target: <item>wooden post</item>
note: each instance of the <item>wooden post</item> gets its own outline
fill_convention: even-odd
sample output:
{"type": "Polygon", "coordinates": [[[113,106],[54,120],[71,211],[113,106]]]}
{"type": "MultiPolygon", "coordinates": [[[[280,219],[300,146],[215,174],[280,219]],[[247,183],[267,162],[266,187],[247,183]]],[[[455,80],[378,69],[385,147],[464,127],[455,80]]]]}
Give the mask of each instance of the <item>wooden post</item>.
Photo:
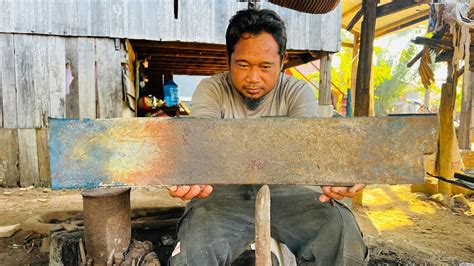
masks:
{"type": "Polygon", "coordinates": [[[270,190],[268,185],[263,185],[259,190],[256,197],[255,214],[255,234],[256,256],[256,266],[272,266],[271,253],[271,230],[270,207],[270,190]]]}
{"type": "MultiPolygon", "coordinates": [[[[372,71],[373,41],[375,37],[376,11],[378,0],[364,0],[362,7],[364,17],[361,28],[360,44],[357,68],[356,67],[357,74],[356,79],[352,79],[353,84],[355,84],[355,93],[353,94],[355,97],[354,116],[369,116],[371,107],[371,95],[370,91],[372,71]]],[[[359,192],[352,200],[353,204],[362,205],[363,197],[363,192],[359,192]]],[[[359,36],[354,36],[354,48],[358,44],[355,40],[359,36]]],[[[354,66],[355,62],[353,61],[353,74],[354,72],[354,66]]]]}
{"type": "Polygon", "coordinates": [[[333,110],[331,98],[331,55],[326,52],[322,52],[320,67],[320,75],[319,98],[319,113],[321,117],[332,117],[332,112],[333,110]]]}
{"type": "Polygon", "coordinates": [[[370,81],[369,90],[369,115],[367,116],[375,116],[375,87],[374,85],[375,81],[374,76],[374,71],[375,70],[371,69],[370,81]]]}
{"type": "MultiPolygon", "coordinates": [[[[351,87],[353,98],[354,99],[356,94],[356,90],[357,70],[358,60],[359,46],[359,42],[360,42],[359,38],[360,34],[355,32],[354,35],[353,45],[352,56],[352,61],[351,80],[351,87]]],[[[354,101],[353,99],[351,108],[353,108],[354,110],[355,104],[355,99],[354,101]]]]}
{"type": "MultiPolygon", "coordinates": [[[[442,89],[439,115],[440,119],[439,140],[439,151],[437,161],[437,168],[439,171],[439,175],[449,179],[452,179],[451,167],[453,143],[455,136],[453,117],[453,115],[455,104],[456,93],[457,75],[456,66],[450,61],[448,64],[448,74],[447,83],[443,84],[442,89]]],[[[440,181],[438,184],[438,192],[449,196],[451,192],[451,187],[449,183],[440,181]]]]}
{"type": "Polygon", "coordinates": [[[471,146],[471,128],[472,106],[472,89],[474,88],[472,79],[474,78],[474,72],[471,71],[465,75],[471,75],[470,82],[468,83],[464,83],[463,90],[463,94],[461,108],[460,123],[458,140],[460,149],[465,149],[470,150],[471,146]]]}
{"type": "Polygon", "coordinates": [[[370,107],[370,84],[372,64],[373,48],[373,43],[375,34],[376,14],[376,9],[378,0],[364,0],[362,8],[364,14],[364,18],[362,22],[360,44],[359,61],[357,69],[356,89],[355,98],[355,107],[354,116],[368,116],[370,107]]]}
{"type": "Polygon", "coordinates": [[[425,88],[424,103],[424,104],[427,109],[427,111],[429,111],[431,98],[431,92],[430,88],[425,88]]]}

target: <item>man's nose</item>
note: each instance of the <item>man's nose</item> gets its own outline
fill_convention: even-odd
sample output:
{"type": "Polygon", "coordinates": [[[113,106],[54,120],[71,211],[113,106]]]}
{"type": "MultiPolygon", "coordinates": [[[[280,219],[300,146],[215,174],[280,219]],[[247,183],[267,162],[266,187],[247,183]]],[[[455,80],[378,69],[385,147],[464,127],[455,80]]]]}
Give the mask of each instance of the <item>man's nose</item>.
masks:
{"type": "Polygon", "coordinates": [[[247,82],[252,83],[256,83],[260,81],[260,74],[257,68],[250,68],[247,74],[247,82]]]}

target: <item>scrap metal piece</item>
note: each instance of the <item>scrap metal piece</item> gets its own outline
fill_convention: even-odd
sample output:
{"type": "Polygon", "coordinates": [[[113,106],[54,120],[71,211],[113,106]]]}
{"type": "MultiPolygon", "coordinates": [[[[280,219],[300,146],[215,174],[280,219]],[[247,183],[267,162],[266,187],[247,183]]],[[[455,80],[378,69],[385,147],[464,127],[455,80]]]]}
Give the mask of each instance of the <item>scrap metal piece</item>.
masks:
{"type": "Polygon", "coordinates": [[[268,185],[263,185],[259,190],[256,197],[255,208],[255,244],[256,266],[272,266],[271,245],[271,214],[270,209],[271,203],[270,190],[268,185]]]}
{"type": "Polygon", "coordinates": [[[347,185],[355,183],[378,184],[420,183],[424,177],[423,154],[435,152],[438,117],[389,117],[379,118],[367,117],[330,119],[320,118],[271,118],[249,119],[182,119],[130,118],[94,120],[86,119],[50,119],[50,142],[52,185],[54,189],[131,185],[136,186],[194,184],[287,184],[310,185],[347,185]]]}
{"type": "Polygon", "coordinates": [[[106,265],[111,255],[113,256],[116,252],[126,252],[129,246],[131,239],[131,221],[130,192],[131,188],[103,188],[101,189],[86,190],[82,192],[83,199],[84,221],[84,239],[87,257],[93,260],[94,265],[106,265]]]}

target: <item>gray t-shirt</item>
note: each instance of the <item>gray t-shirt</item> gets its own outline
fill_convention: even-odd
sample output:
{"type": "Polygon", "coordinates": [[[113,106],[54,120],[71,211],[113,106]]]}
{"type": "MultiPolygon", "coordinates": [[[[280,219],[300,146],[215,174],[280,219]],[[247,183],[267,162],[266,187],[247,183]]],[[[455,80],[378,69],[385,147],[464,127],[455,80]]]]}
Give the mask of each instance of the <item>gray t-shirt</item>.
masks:
{"type": "MultiPolygon", "coordinates": [[[[191,116],[199,118],[224,118],[228,119],[251,118],[256,118],[264,116],[308,117],[317,117],[317,107],[318,103],[313,91],[306,82],[297,79],[280,73],[278,81],[274,88],[265,96],[259,106],[254,110],[249,110],[245,104],[241,95],[233,86],[231,80],[229,71],[208,78],[201,81],[193,95],[191,105],[191,116]]],[[[320,193],[321,191],[320,186],[307,186],[305,187],[320,193]]]]}
{"type": "Polygon", "coordinates": [[[280,74],[278,81],[274,88],[265,96],[259,106],[254,110],[249,110],[245,104],[241,95],[233,86],[231,80],[229,71],[208,78],[201,81],[193,95],[191,105],[191,116],[199,118],[256,118],[264,116],[310,117],[317,117],[317,101],[314,93],[307,83],[292,77],[280,74]]]}

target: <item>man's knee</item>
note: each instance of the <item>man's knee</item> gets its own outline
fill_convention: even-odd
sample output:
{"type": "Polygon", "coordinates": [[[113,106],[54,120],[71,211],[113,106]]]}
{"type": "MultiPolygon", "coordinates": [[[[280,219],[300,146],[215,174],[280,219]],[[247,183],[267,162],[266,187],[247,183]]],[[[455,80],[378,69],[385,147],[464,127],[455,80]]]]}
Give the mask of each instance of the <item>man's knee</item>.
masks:
{"type": "Polygon", "coordinates": [[[343,207],[341,211],[341,215],[343,222],[343,234],[344,246],[343,248],[344,264],[349,265],[362,265],[367,264],[368,260],[368,249],[363,239],[362,233],[360,229],[354,216],[350,210],[343,207]]]}
{"type": "Polygon", "coordinates": [[[237,256],[242,253],[253,238],[253,235],[248,234],[254,231],[247,223],[227,217],[225,213],[213,211],[212,208],[208,208],[201,206],[195,206],[186,211],[179,224],[177,245],[170,261],[170,265],[227,265],[237,256]]]}
{"type": "Polygon", "coordinates": [[[222,247],[222,243],[218,243],[219,236],[212,229],[219,225],[214,224],[219,219],[213,219],[212,215],[204,208],[189,208],[179,222],[177,242],[170,259],[170,265],[220,265],[225,251],[222,247]]]}

